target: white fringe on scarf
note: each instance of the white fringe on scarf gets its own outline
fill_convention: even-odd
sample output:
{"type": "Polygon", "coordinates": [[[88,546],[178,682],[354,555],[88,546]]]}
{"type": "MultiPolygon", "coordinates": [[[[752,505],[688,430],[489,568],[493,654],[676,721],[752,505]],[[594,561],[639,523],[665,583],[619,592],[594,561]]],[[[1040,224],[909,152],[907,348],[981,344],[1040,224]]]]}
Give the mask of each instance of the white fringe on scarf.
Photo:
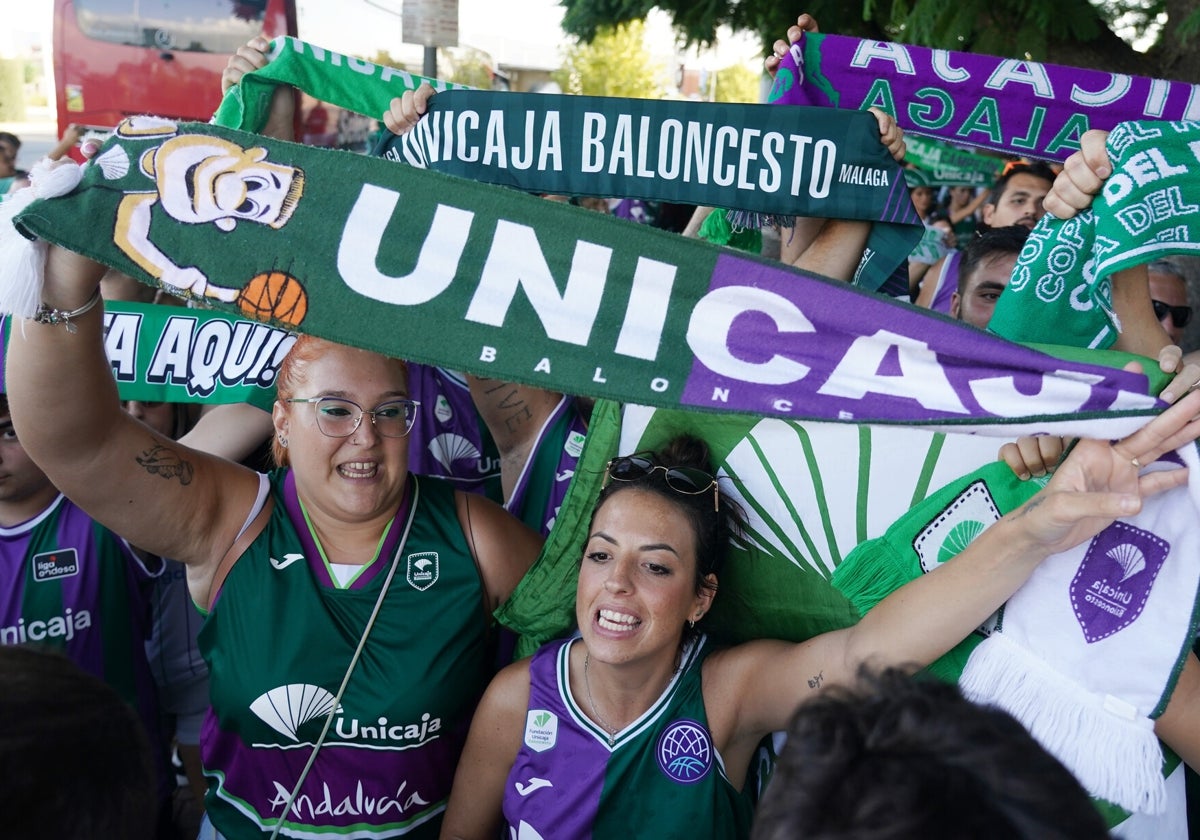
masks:
{"type": "Polygon", "coordinates": [[[11,314],[22,319],[32,318],[41,303],[47,247],[45,242],[27,239],[13,224],[13,218],[37,199],[57,197],[71,192],[80,183],[83,168],[70,161],[51,161],[45,158],[34,166],[30,173],[31,186],[19,190],[0,203],[0,314],[11,314]]]}
{"type": "Polygon", "coordinates": [[[1158,814],[1166,809],[1167,795],[1162,771],[1164,758],[1150,719],[1137,713],[1133,706],[1115,698],[1103,698],[1082,688],[1001,633],[994,633],[973,651],[958,682],[965,695],[976,702],[997,706],[1015,716],[1048,751],[1057,757],[1092,795],[1105,799],[1131,811],[1158,814]]]}

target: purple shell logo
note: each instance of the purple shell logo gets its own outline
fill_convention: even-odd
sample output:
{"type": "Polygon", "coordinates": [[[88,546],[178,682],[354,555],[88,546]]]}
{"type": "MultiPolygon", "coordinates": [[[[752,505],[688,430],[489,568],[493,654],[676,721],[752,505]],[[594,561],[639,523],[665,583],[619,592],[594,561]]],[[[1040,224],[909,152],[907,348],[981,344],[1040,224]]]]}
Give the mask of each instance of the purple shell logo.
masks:
{"type": "Polygon", "coordinates": [[[1113,635],[1133,623],[1142,613],[1154,582],[1169,552],[1170,544],[1155,535],[1118,520],[1094,537],[1068,589],[1073,609],[1088,643],[1093,643],[1113,635]]]}
{"type": "Polygon", "coordinates": [[[694,721],[684,719],[673,722],[660,736],[657,746],[657,756],[660,769],[670,778],[680,783],[691,784],[703,779],[711,769],[713,761],[713,750],[710,736],[705,727],[694,721]]]}

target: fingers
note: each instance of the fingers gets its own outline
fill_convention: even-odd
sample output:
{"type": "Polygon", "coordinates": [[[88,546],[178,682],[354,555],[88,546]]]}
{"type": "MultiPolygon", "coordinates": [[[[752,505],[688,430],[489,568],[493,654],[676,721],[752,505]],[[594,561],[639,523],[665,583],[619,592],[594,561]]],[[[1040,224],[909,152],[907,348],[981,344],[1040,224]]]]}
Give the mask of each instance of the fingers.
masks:
{"type": "Polygon", "coordinates": [[[382,116],[386,128],[394,134],[401,135],[408,133],[427,111],[430,98],[434,95],[434,90],[429,84],[423,82],[416,91],[406,91],[402,96],[391,100],[388,111],[382,116]]]}
{"type": "Polygon", "coordinates": [[[819,32],[819,26],[817,20],[810,14],[805,13],[798,16],[796,24],[788,29],[788,34],[789,40],[793,43],[799,40],[804,32],[819,32]]]}
{"type": "Polygon", "coordinates": [[[1116,443],[1113,448],[1120,456],[1131,459],[1135,458],[1143,465],[1151,463],[1166,452],[1174,450],[1200,437],[1200,392],[1193,390],[1136,432],[1116,443]]]}
{"type": "Polygon", "coordinates": [[[1174,403],[1185,394],[1195,389],[1200,383],[1200,365],[1194,363],[1183,366],[1159,397],[1168,403],[1174,403]]]}
{"type": "Polygon", "coordinates": [[[1107,132],[1090,130],[1081,139],[1081,149],[1068,158],[1044,201],[1044,209],[1061,219],[1071,218],[1078,212],[1090,207],[1094,196],[1100,192],[1104,181],[1113,172],[1105,144],[1107,132]]]}
{"type": "Polygon", "coordinates": [[[773,80],[782,58],[789,52],[790,46],[800,40],[805,32],[819,32],[818,22],[810,15],[806,13],[799,16],[796,23],[787,30],[787,41],[777,39],[772,46],[772,53],[764,61],[764,70],[773,80]]]}
{"type": "MultiPolygon", "coordinates": [[[[1061,492],[1047,498],[1045,507],[1050,515],[1060,522],[1071,522],[1078,523],[1086,519],[1105,520],[1113,520],[1136,515],[1142,508],[1142,498],[1138,495],[1127,493],[1105,492],[1061,492]]],[[[1173,470],[1160,473],[1167,476],[1177,473],[1186,474],[1186,470],[1173,470]]],[[[1097,527],[1096,532],[1102,529],[1097,527]]]]}
{"type": "Polygon", "coordinates": [[[783,40],[776,40],[772,47],[772,52],[764,61],[764,69],[771,79],[774,79],[783,58],[789,52],[789,44],[783,40]]]}
{"type": "Polygon", "coordinates": [[[999,451],[998,457],[1006,463],[1021,480],[1026,480],[1033,476],[1042,476],[1055,469],[1060,461],[1065,450],[1065,442],[1063,438],[1051,435],[1023,436],[1016,441],[1004,444],[999,451]]]}
{"type": "Polygon", "coordinates": [[[1168,345],[1161,349],[1158,355],[1158,359],[1160,370],[1165,373],[1169,373],[1176,372],[1183,357],[1183,352],[1181,348],[1175,345],[1168,345]]]}
{"type": "Polygon", "coordinates": [[[260,69],[269,63],[268,54],[270,47],[269,41],[261,36],[256,36],[245,45],[239,47],[235,54],[231,56],[222,75],[222,93],[226,92],[230,87],[239,82],[246,73],[260,69]]]}
{"type": "Polygon", "coordinates": [[[1080,142],[1080,153],[1088,165],[1101,180],[1108,178],[1112,171],[1111,163],[1106,146],[1108,131],[1093,129],[1084,133],[1080,142]]]}
{"type": "Polygon", "coordinates": [[[902,163],[906,153],[906,145],[903,131],[892,116],[878,108],[873,107],[868,109],[876,118],[878,122],[881,142],[898,163],[902,163]]]}
{"type": "Polygon", "coordinates": [[[1151,470],[1139,476],[1139,492],[1142,499],[1148,498],[1166,491],[1186,484],[1188,476],[1188,470],[1184,468],[1151,470]]]}

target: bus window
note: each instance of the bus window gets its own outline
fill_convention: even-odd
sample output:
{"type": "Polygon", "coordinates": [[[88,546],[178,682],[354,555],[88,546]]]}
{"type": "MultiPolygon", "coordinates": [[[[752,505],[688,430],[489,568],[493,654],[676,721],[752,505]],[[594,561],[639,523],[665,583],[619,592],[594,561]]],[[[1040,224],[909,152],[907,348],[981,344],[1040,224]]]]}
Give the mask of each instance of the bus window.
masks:
{"type": "Polygon", "coordinates": [[[59,135],[71,123],[108,130],[128,115],[153,114],[183,121],[208,121],[219,103],[221,74],[230,55],[255,35],[296,35],[295,0],[54,0],[54,65],[59,135]]]}
{"type": "Polygon", "coordinates": [[[100,41],[159,50],[217,53],[227,56],[262,30],[267,5],[266,0],[241,0],[232,4],[227,0],[189,0],[183,3],[176,0],[75,0],[75,13],[80,31],[87,37],[100,41]]]}

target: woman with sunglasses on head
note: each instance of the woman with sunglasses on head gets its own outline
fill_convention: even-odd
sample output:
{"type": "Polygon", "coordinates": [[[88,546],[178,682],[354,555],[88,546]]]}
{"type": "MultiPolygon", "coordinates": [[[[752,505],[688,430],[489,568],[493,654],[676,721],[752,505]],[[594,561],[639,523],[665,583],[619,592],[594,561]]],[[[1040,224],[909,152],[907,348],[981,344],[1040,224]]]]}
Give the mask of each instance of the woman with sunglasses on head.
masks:
{"type": "Polygon", "coordinates": [[[14,420],[32,457],[91,516],[147,551],[184,562],[191,598],[208,613],[199,642],[210,670],[212,710],[202,731],[202,752],[208,781],[206,837],[261,838],[273,835],[435,837],[471,714],[490,673],[491,611],[509,595],[538,552],[542,539],[491,502],[408,472],[407,447],[415,407],[408,397],[406,366],[397,360],[308,337],[298,339],[278,371],[273,444],[282,468],[268,475],[189,448],[143,425],[121,410],[102,340],[102,307],[96,290],[103,267],[54,246],[48,252],[42,300],[60,315],[28,321],[13,331],[6,373],[14,420]]]}
{"type": "Polygon", "coordinates": [[[763,640],[714,651],[698,627],[717,596],[722,561],[742,522],[741,511],[722,491],[702,442],[687,437],[674,440],[661,453],[618,458],[609,463],[583,548],[576,595],[577,636],[546,644],[534,656],[504,669],[489,686],[472,723],[443,827],[442,838],[491,839],[506,825],[514,838],[661,837],[746,837],[752,807],[746,783],[752,753],[764,735],[784,728],[797,706],[829,685],[853,682],[861,665],[922,667],[955,646],[1015,592],[1043,559],[1087,540],[1115,519],[1139,511],[1143,499],[1185,482],[1184,469],[1138,474],[1138,467],[1200,435],[1200,396],[1193,394],[1120,442],[1082,441],[1037,496],[987,529],[956,558],[894,592],[854,626],[797,644],[763,640]]]}

